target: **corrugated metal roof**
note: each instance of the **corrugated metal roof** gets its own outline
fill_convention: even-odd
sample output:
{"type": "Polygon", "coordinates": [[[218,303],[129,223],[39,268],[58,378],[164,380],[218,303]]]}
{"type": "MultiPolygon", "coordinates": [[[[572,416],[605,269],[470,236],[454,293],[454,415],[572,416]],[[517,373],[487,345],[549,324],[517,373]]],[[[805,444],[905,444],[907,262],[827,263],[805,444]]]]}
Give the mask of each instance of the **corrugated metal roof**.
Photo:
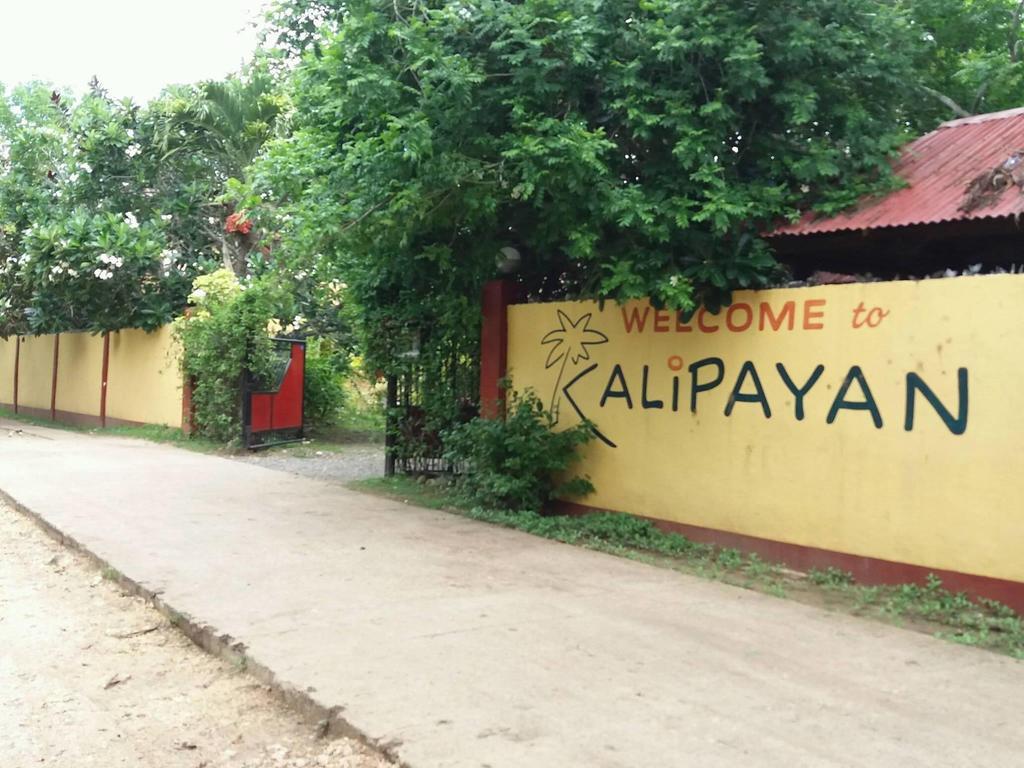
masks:
{"type": "Polygon", "coordinates": [[[849,211],[825,219],[809,213],[797,222],[777,228],[768,236],[805,235],[959,221],[994,219],[1015,216],[1024,212],[1024,197],[1020,188],[1012,185],[1003,191],[995,203],[966,213],[959,208],[964,204],[966,187],[975,177],[1000,165],[1018,150],[1024,150],[1024,108],[969,117],[944,123],[934,131],[912,142],[904,148],[893,170],[909,184],[881,198],[868,199],[849,211]]]}

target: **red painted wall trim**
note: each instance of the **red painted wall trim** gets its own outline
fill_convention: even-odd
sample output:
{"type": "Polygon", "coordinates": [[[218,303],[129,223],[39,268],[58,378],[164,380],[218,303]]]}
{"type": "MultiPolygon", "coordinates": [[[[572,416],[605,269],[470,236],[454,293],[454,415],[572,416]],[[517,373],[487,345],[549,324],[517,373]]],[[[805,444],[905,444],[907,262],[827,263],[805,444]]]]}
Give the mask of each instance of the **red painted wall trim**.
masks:
{"type": "Polygon", "coordinates": [[[51,420],[56,420],[56,403],[58,376],[58,366],[59,350],[60,334],[56,334],[54,338],[52,375],[51,402],[50,408],[51,420]]]}
{"type": "MultiPolygon", "coordinates": [[[[101,427],[99,415],[81,413],[61,410],[56,410],[56,421],[62,423],[85,427],[101,427]]],[[[42,419],[51,417],[51,409],[21,406],[20,413],[42,419]]],[[[117,418],[107,416],[107,426],[146,426],[145,422],[117,418]]],[[[7,407],[7,404],[0,403],[0,408],[7,407]]]]}
{"type": "Polygon", "coordinates": [[[503,414],[504,392],[499,385],[506,374],[508,338],[507,308],[513,302],[517,292],[517,286],[510,280],[500,279],[487,282],[483,287],[481,304],[482,316],[480,355],[480,402],[481,416],[488,418],[498,418],[503,414]]]}
{"type": "Polygon", "coordinates": [[[20,335],[16,337],[16,351],[14,371],[13,398],[13,410],[16,415],[19,411],[19,406],[18,402],[19,390],[20,360],[20,354],[21,338],[20,335]]]}
{"type": "MultiPolygon", "coordinates": [[[[933,574],[942,580],[944,588],[954,592],[964,592],[975,598],[986,598],[998,601],[1024,614],[1024,583],[972,574],[920,566],[766,539],[692,525],[644,517],[662,530],[678,533],[692,540],[755,553],[767,560],[801,571],[833,567],[850,572],[859,583],[870,585],[909,583],[924,584],[929,574],[933,574]]],[[[606,511],[570,502],[558,502],[553,506],[556,512],[577,515],[606,511]]]]}
{"type": "Polygon", "coordinates": [[[100,426],[106,428],[106,414],[110,345],[109,331],[103,333],[103,350],[101,374],[101,384],[99,414],[100,426]]]}

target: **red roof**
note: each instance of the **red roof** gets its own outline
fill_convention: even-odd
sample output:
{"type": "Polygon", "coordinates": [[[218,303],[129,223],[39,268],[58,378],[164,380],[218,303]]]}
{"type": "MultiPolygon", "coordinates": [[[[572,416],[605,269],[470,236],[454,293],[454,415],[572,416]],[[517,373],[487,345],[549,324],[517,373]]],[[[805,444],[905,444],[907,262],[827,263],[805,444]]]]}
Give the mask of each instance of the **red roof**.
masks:
{"type": "Polygon", "coordinates": [[[934,131],[912,142],[904,148],[893,170],[909,184],[881,198],[868,199],[846,212],[829,218],[821,218],[811,213],[804,215],[798,222],[778,227],[768,236],[805,235],[959,221],[994,219],[1015,216],[1024,212],[1024,196],[1021,189],[1012,186],[1004,190],[994,204],[977,208],[969,213],[959,209],[964,204],[966,187],[975,177],[1000,165],[1018,150],[1024,150],[1024,108],[975,116],[943,123],[934,131]]]}

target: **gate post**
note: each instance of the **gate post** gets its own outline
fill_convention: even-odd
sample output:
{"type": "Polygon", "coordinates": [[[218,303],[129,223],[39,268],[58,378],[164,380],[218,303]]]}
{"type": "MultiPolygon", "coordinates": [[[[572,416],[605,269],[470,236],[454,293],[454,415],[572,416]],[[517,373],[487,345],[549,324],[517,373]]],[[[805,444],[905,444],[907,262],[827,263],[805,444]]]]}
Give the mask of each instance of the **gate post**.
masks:
{"type": "Polygon", "coordinates": [[[398,427],[396,420],[396,410],[398,406],[398,387],[397,376],[393,373],[387,375],[386,414],[385,437],[385,476],[390,477],[395,476],[396,466],[396,459],[394,451],[397,441],[396,431],[398,427]]]}
{"type": "Polygon", "coordinates": [[[505,394],[500,384],[507,371],[508,324],[507,307],[513,303],[516,291],[516,284],[507,279],[496,279],[486,283],[483,288],[481,305],[482,315],[480,354],[480,411],[483,418],[499,418],[503,415],[505,394]]]}

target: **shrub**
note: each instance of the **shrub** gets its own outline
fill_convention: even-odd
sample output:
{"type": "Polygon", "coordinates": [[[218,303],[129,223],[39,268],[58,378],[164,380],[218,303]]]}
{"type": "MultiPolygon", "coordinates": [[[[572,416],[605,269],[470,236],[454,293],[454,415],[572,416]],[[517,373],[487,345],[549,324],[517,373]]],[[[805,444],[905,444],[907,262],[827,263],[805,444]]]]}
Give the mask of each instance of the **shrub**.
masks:
{"type": "Polygon", "coordinates": [[[486,508],[538,511],[553,497],[578,497],[594,491],[593,486],[586,477],[564,478],[564,474],[579,458],[577,450],[593,438],[590,424],[584,423],[559,431],[553,431],[554,421],[534,392],[528,391],[510,400],[504,420],[478,418],[443,432],[446,459],[460,465],[463,471],[457,478],[456,492],[463,501],[486,508]]]}
{"type": "Polygon", "coordinates": [[[175,333],[182,347],[182,368],[195,382],[192,399],[195,410],[195,425],[197,432],[218,442],[231,443],[241,437],[241,379],[248,370],[257,381],[271,381],[276,360],[268,329],[269,320],[280,315],[287,298],[275,284],[261,280],[244,287],[229,270],[219,270],[195,280],[195,288],[189,298],[192,308],[190,314],[175,321],[175,333]]]}
{"type": "Polygon", "coordinates": [[[330,353],[329,344],[320,338],[307,340],[305,372],[305,423],[312,427],[327,427],[337,423],[345,403],[345,392],[343,384],[344,365],[340,365],[336,355],[330,353]]]}

